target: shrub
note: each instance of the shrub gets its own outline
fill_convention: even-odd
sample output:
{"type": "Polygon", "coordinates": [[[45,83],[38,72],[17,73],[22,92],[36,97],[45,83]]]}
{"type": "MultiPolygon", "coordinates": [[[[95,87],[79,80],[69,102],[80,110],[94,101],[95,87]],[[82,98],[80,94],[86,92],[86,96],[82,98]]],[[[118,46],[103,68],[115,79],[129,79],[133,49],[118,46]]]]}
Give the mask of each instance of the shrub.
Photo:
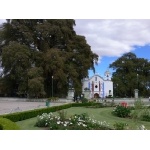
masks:
{"type": "Polygon", "coordinates": [[[59,98],[57,97],[49,97],[47,100],[51,102],[55,102],[59,100],[59,98]]]}
{"type": "Polygon", "coordinates": [[[49,114],[44,114],[40,116],[38,116],[36,124],[36,126],[44,127],[48,127],[52,130],[60,129],[58,130],[97,130],[102,130],[107,129],[105,130],[111,129],[108,124],[104,121],[102,122],[91,119],[88,115],[84,113],[79,115],[76,115],[76,114],[67,119],[68,118],[61,120],[63,119],[59,116],[56,116],[51,113],[49,114]]]}
{"type": "Polygon", "coordinates": [[[132,112],[131,110],[130,117],[135,121],[139,120],[139,110],[133,110],[132,112]]]}
{"type": "Polygon", "coordinates": [[[80,107],[93,106],[100,105],[100,103],[89,102],[87,103],[72,103],[72,107],[80,107]]]}
{"type": "Polygon", "coordinates": [[[63,110],[59,111],[58,110],[58,114],[59,116],[61,121],[65,121],[65,120],[67,117],[67,112],[63,110]]]}
{"type": "Polygon", "coordinates": [[[134,104],[135,109],[142,109],[144,106],[143,100],[142,102],[139,98],[138,100],[135,101],[134,104]]]}
{"type": "Polygon", "coordinates": [[[83,98],[81,99],[82,103],[87,103],[88,101],[88,99],[87,98],[83,98]]]}
{"type": "Polygon", "coordinates": [[[3,127],[0,123],[0,130],[3,130],[3,127]]]}
{"type": "Polygon", "coordinates": [[[8,119],[4,118],[0,118],[0,129],[3,130],[19,130],[20,129],[17,125],[17,124],[13,122],[8,119]]]}
{"type": "Polygon", "coordinates": [[[145,121],[150,121],[150,113],[148,109],[147,110],[145,106],[144,108],[144,103],[139,99],[135,101],[134,104],[134,108],[132,112],[131,113],[131,118],[135,120],[134,121],[140,120],[145,121]]]}
{"type": "Polygon", "coordinates": [[[136,127],[138,128],[136,129],[141,130],[147,130],[144,125],[141,125],[136,127]]]}
{"type": "Polygon", "coordinates": [[[131,112],[131,110],[127,107],[122,106],[118,105],[117,105],[112,112],[113,115],[124,118],[126,117],[130,117],[129,116],[131,112]]]}
{"type": "Polygon", "coordinates": [[[34,117],[35,117],[44,113],[46,113],[58,111],[64,109],[69,108],[73,105],[71,104],[66,104],[64,105],[56,106],[45,108],[32,110],[21,112],[12,113],[12,114],[1,115],[1,117],[9,119],[14,122],[15,122],[27,119],[34,117]]]}
{"type": "Polygon", "coordinates": [[[114,101],[109,102],[111,101],[104,101],[103,104],[104,107],[114,107],[116,105],[114,101]]]}
{"type": "Polygon", "coordinates": [[[126,126],[129,126],[125,123],[118,122],[117,124],[117,122],[113,125],[115,130],[125,130],[126,128],[126,126]]]}
{"type": "Polygon", "coordinates": [[[150,110],[149,109],[145,109],[141,112],[140,117],[142,121],[146,121],[150,122],[150,110]]]}

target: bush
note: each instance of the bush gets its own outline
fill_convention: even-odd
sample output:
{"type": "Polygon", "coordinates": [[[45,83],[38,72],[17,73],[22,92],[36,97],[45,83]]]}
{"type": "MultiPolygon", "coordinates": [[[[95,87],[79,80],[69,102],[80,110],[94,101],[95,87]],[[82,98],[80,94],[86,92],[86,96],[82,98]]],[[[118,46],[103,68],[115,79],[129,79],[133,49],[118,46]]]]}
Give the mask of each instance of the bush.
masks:
{"type": "Polygon", "coordinates": [[[3,130],[3,127],[0,123],[0,130],[3,130]]]}
{"type": "Polygon", "coordinates": [[[134,104],[135,109],[142,109],[144,106],[143,100],[142,102],[139,98],[138,100],[135,101],[134,104]]]}
{"type": "Polygon", "coordinates": [[[104,120],[103,122],[97,121],[92,119],[85,113],[78,115],[76,115],[76,114],[67,119],[66,117],[64,120],[64,116],[62,119],[60,115],[58,116],[56,116],[51,113],[47,114],[42,114],[42,115],[37,117],[37,119],[36,126],[43,127],[48,127],[49,125],[49,129],[54,130],[106,130],[111,129],[108,124],[104,120]]]}
{"type": "Polygon", "coordinates": [[[13,122],[8,119],[4,118],[0,118],[0,130],[19,130],[20,129],[17,125],[17,124],[13,122]]]}
{"type": "Polygon", "coordinates": [[[117,124],[117,122],[113,125],[115,130],[125,130],[126,128],[126,126],[129,126],[127,124],[119,122],[117,124]]]}
{"type": "Polygon", "coordinates": [[[70,108],[72,105],[73,104],[66,104],[64,105],[56,106],[45,108],[32,110],[21,112],[14,113],[10,114],[2,115],[0,117],[1,117],[9,119],[14,122],[20,121],[31,118],[35,117],[44,113],[46,113],[58,111],[64,109],[70,108]]]}
{"type": "Polygon", "coordinates": [[[82,103],[88,103],[88,99],[87,98],[83,98],[81,99],[82,103]]]}
{"type": "Polygon", "coordinates": [[[47,100],[51,102],[55,102],[59,100],[59,98],[57,97],[49,97],[47,100]]]}
{"type": "Polygon", "coordinates": [[[140,117],[142,121],[146,121],[150,122],[150,110],[149,109],[145,109],[141,112],[140,116],[141,115],[140,117]]]}
{"type": "Polygon", "coordinates": [[[112,114],[119,117],[126,118],[124,117],[129,117],[129,116],[131,112],[131,111],[128,107],[124,107],[124,106],[117,105],[113,111],[112,114]]]}

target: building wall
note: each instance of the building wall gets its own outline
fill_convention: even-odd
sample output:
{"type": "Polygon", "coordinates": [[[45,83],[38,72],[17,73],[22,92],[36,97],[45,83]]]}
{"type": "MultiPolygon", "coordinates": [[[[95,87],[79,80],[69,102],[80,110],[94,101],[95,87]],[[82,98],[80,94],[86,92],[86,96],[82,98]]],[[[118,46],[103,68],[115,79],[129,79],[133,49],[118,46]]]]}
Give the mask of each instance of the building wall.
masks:
{"type": "Polygon", "coordinates": [[[113,96],[113,82],[109,80],[105,80],[107,81],[104,81],[104,97],[111,95],[113,96]]]}
{"type": "Polygon", "coordinates": [[[90,97],[88,98],[93,98],[97,96],[102,97],[100,98],[104,98],[104,97],[109,95],[110,93],[113,97],[113,82],[109,80],[105,80],[101,77],[99,75],[95,75],[90,78],[89,79],[87,78],[83,80],[83,83],[82,90],[84,94],[85,88],[88,88],[90,91],[90,97]],[[108,91],[111,90],[111,92],[108,91]]]}

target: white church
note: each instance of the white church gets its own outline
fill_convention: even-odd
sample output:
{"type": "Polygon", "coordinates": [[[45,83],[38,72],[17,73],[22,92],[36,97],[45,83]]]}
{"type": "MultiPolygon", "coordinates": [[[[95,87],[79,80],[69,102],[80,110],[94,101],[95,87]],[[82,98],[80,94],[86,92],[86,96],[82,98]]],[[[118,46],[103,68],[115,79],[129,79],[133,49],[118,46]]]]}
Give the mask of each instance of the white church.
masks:
{"type": "Polygon", "coordinates": [[[94,98],[104,98],[108,96],[112,96],[113,98],[113,82],[111,80],[111,75],[110,77],[111,73],[110,74],[109,70],[107,70],[104,75],[106,77],[102,78],[100,75],[96,74],[89,78],[87,78],[83,79],[82,84],[82,92],[84,95],[84,97],[89,99],[94,98]]]}
{"type": "MultiPolygon", "coordinates": [[[[104,78],[103,78],[98,74],[96,74],[89,78],[84,78],[82,81],[82,95],[84,95],[84,97],[88,99],[95,98],[106,98],[108,96],[112,96],[113,98],[113,82],[111,80],[111,75],[110,77],[111,73],[108,71],[110,70],[107,70],[104,75],[104,78]]],[[[67,100],[73,100],[74,94],[74,89],[72,88],[73,89],[69,89],[68,93],[67,100]]]]}

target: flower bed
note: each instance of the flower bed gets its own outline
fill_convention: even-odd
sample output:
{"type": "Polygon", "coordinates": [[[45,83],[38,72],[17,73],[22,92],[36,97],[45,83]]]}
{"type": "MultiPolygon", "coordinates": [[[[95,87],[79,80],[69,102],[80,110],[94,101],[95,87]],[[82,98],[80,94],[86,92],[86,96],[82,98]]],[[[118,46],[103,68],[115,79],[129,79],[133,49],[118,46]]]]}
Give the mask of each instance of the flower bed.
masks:
{"type": "Polygon", "coordinates": [[[60,114],[62,115],[57,116],[52,113],[46,114],[48,113],[43,113],[42,115],[37,117],[37,119],[36,126],[41,127],[48,127],[48,129],[53,130],[85,130],[107,130],[111,129],[108,123],[104,121],[98,121],[91,118],[86,114],[74,115],[68,118],[65,118],[64,115],[60,114]]]}

